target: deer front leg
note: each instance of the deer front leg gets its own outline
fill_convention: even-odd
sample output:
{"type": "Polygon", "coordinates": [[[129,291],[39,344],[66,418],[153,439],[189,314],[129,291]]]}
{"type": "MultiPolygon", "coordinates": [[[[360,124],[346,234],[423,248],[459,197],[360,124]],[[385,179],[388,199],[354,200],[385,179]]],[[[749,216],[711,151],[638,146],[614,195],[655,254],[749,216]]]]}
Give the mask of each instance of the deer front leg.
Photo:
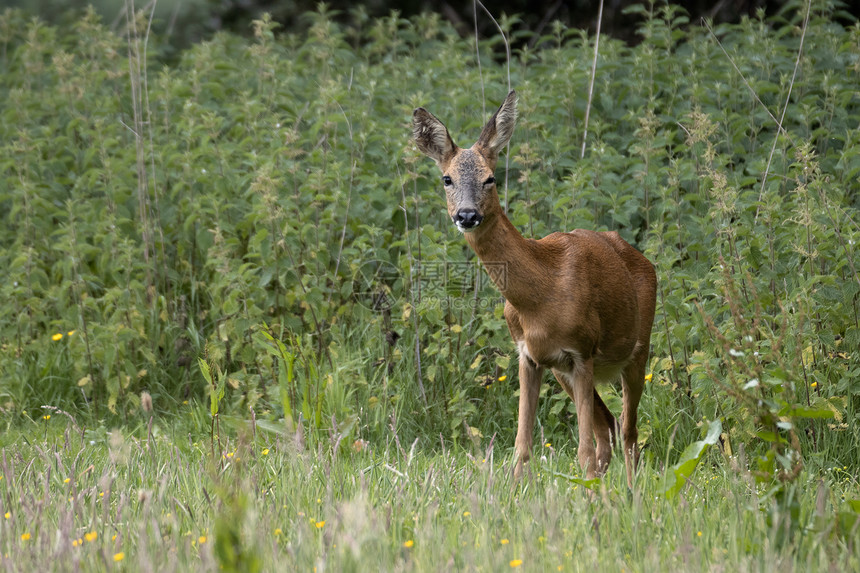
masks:
{"type": "Polygon", "coordinates": [[[594,422],[593,416],[595,400],[594,396],[593,359],[589,358],[576,364],[573,374],[573,388],[577,413],[579,440],[578,457],[586,479],[593,479],[600,470],[605,471],[605,468],[598,468],[597,457],[593,440],[594,422]]]}
{"type": "Polygon", "coordinates": [[[524,464],[530,459],[533,442],[533,431],[536,411],[542,378],[543,368],[537,365],[528,358],[525,354],[521,351],[519,365],[519,379],[520,389],[517,436],[515,442],[515,448],[517,459],[514,471],[514,479],[521,479],[523,472],[524,464]]]}

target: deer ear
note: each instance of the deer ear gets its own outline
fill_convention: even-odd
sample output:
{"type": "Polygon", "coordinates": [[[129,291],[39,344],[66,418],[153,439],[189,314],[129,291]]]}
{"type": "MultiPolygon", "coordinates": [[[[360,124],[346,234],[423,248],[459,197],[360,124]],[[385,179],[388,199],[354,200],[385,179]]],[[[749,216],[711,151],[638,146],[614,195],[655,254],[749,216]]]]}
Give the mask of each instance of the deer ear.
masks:
{"type": "Polygon", "coordinates": [[[517,96],[516,91],[510,91],[505,100],[484,127],[477,141],[477,145],[486,149],[494,156],[498,156],[499,151],[510,141],[516,121],[517,109],[517,96]]]}
{"type": "Polygon", "coordinates": [[[444,124],[424,108],[416,108],[413,114],[413,137],[417,146],[422,153],[435,160],[440,166],[447,162],[454,155],[456,147],[444,124]]]}

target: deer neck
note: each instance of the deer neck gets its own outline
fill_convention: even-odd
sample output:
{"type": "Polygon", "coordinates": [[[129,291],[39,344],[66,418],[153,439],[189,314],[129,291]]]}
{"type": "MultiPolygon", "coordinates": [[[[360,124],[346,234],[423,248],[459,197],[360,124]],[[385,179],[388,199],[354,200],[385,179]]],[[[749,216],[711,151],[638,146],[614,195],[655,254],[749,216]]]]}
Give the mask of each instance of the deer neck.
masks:
{"type": "Polygon", "coordinates": [[[473,231],[465,234],[466,240],[483,264],[490,278],[507,301],[520,311],[527,311],[540,305],[540,289],[535,289],[535,282],[545,275],[534,250],[538,247],[536,243],[523,237],[510,221],[500,207],[486,216],[483,223],[473,231]]]}

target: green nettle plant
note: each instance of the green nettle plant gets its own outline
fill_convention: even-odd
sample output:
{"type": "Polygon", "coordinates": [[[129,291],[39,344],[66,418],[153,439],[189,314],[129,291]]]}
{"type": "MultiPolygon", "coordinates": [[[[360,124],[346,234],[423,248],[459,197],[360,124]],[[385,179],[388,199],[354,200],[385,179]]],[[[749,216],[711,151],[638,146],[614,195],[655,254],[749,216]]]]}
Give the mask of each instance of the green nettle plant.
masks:
{"type": "MultiPolygon", "coordinates": [[[[367,19],[359,9],[336,20],[324,5],[306,16],[303,34],[281,34],[267,15],[254,23],[249,39],[221,33],[166,62],[163,40],[150,33],[148,14],[136,13],[115,33],[90,9],[68,28],[54,28],[9,9],[0,14],[0,268],[0,407],[10,422],[33,417],[43,404],[77,412],[93,420],[128,420],[148,391],[157,409],[173,411],[186,401],[211,403],[211,420],[195,422],[223,439],[215,421],[252,416],[265,432],[300,432],[319,445],[336,433],[354,440],[419,442],[430,447],[452,440],[466,447],[513,444],[517,402],[516,357],[504,328],[502,301],[448,220],[439,178],[409,141],[411,111],[425,105],[472,139],[512,84],[521,96],[519,134],[498,164],[499,194],[512,222],[529,238],[569,229],[616,230],[654,262],[658,275],[657,309],[646,392],[639,412],[645,461],[674,469],[666,495],[680,494],[696,468],[722,454],[743,459],[737,470],[773,490],[768,500],[787,504],[802,468],[857,464],[860,441],[860,276],[856,259],[860,198],[860,101],[860,26],[829,2],[811,7],[790,1],[773,17],[744,18],[738,25],[689,22],[681,7],[651,2],[626,9],[639,23],[637,45],[601,37],[592,100],[587,99],[594,54],[592,37],[556,24],[537,37],[506,17],[498,24],[519,45],[507,60],[502,36],[464,39],[436,15],[367,19]]],[[[575,408],[553,384],[545,384],[538,417],[542,443],[564,444],[572,440],[575,408]]],[[[599,389],[609,407],[619,413],[620,397],[613,388],[599,389]]]]}

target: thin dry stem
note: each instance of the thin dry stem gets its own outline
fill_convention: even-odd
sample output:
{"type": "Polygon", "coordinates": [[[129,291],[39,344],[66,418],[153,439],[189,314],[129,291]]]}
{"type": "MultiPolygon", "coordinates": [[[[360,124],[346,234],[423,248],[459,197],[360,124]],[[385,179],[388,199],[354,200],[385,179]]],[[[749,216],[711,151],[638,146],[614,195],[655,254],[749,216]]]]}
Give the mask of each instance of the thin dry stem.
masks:
{"type": "Polygon", "coordinates": [[[593,94],[593,89],[596,72],[597,61],[599,50],[600,31],[601,29],[603,8],[604,2],[601,0],[599,6],[597,26],[594,51],[590,81],[589,85],[587,103],[584,121],[584,129],[581,153],[581,158],[584,158],[587,143],[588,127],[593,94]]]}
{"type": "MultiPolygon", "coordinates": [[[[781,130],[787,108],[789,104],[792,91],[803,51],[804,42],[809,20],[811,8],[811,0],[807,0],[807,9],[803,24],[799,47],[791,80],[789,86],[785,101],[778,124],[781,130]]],[[[774,138],[773,144],[768,159],[762,181],[759,197],[759,204],[761,203],[763,196],[773,156],[779,139],[777,134],[774,138]]],[[[758,218],[760,207],[757,207],[755,219],[758,218]]]]}

